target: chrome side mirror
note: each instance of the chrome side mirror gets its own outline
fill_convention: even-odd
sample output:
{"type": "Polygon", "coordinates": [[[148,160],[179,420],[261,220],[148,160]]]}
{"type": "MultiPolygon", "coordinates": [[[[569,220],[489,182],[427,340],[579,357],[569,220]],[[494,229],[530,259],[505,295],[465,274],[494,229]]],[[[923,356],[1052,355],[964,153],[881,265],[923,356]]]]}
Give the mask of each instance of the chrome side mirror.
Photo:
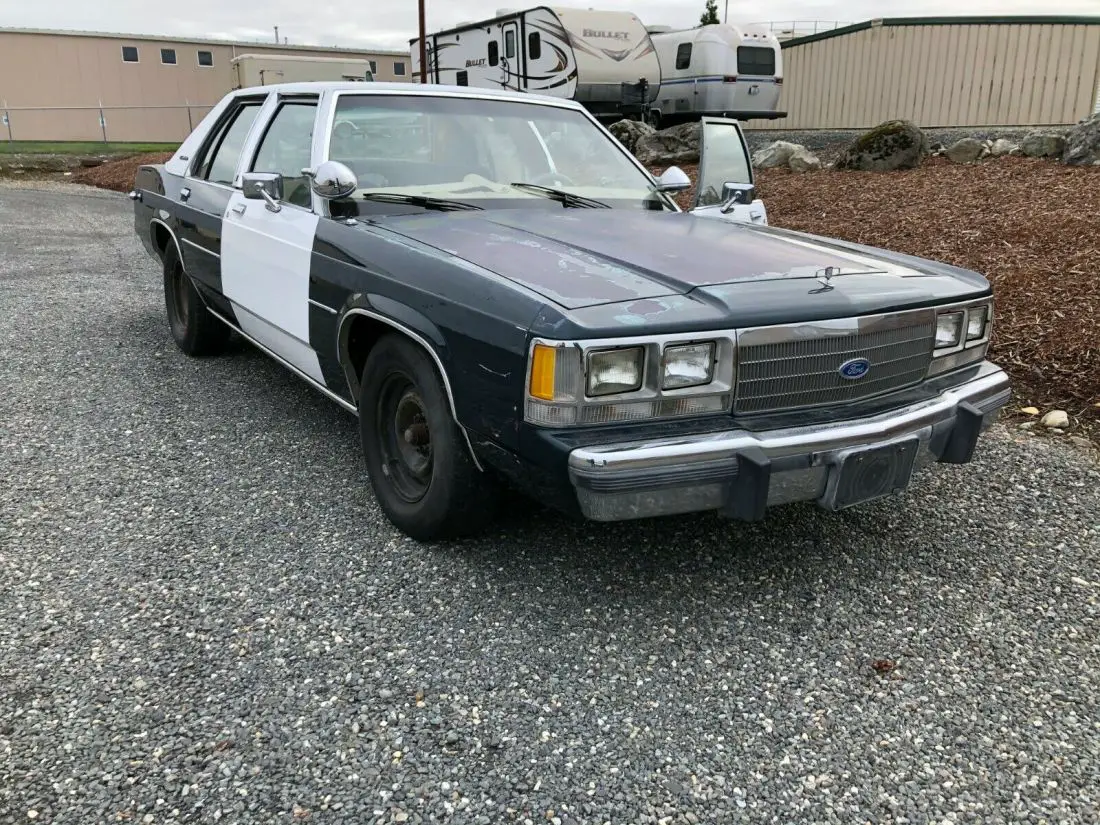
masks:
{"type": "MultiPolygon", "coordinates": [[[[358,187],[357,175],[348,167],[337,161],[328,160],[322,163],[312,170],[308,170],[312,191],[321,198],[329,200],[343,198],[354,192],[358,187]]],[[[307,174],[307,169],[302,171],[307,174]]]]}
{"type": "Polygon", "coordinates": [[[665,192],[677,192],[686,190],[691,187],[691,181],[689,177],[683,170],[676,166],[672,166],[665,170],[657,180],[657,185],[658,191],[665,192]]]}
{"type": "Polygon", "coordinates": [[[282,175],[275,173],[260,173],[253,172],[242,175],[242,192],[245,199],[264,200],[269,211],[280,212],[284,192],[282,175]]]}
{"type": "Polygon", "coordinates": [[[752,184],[745,184],[730,182],[724,182],[723,189],[722,205],[720,210],[724,213],[728,213],[737,205],[746,205],[752,203],[755,198],[755,186],[752,184]]]}

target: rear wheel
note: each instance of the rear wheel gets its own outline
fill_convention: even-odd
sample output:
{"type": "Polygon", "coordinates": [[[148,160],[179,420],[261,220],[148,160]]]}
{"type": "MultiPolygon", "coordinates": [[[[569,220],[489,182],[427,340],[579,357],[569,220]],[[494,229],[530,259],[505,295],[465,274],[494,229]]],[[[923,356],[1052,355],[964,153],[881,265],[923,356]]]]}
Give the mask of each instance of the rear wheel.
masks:
{"type": "Polygon", "coordinates": [[[230,329],[208,311],[191,279],[187,275],[173,245],[169,245],[165,253],[163,278],[166,310],[173,339],[181,350],[192,357],[217,354],[224,350],[230,336],[230,329]]]}
{"type": "Polygon", "coordinates": [[[452,538],[476,533],[487,525],[496,511],[495,485],[473,463],[463,433],[452,417],[449,401],[435,366],[423,349],[401,335],[391,334],[380,339],[372,349],[363,371],[359,403],[360,432],[370,482],[385,514],[398,529],[416,539],[426,541],[452,538]]]}

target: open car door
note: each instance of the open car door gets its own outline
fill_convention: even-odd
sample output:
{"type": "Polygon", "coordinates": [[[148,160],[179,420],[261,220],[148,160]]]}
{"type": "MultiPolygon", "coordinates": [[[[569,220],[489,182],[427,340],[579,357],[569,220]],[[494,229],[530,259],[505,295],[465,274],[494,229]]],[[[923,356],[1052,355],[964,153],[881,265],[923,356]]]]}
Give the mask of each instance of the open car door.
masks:
{"type": "Polygon", "coordinates": [[[700,144],[700,161],[695,198],[690,211],[696,215],[734,222],[740,222],[767,225],[767,214],[763,201],[756,197],[753,170],[747,144],[738,121],[729,118],[703,117],[701,121],[700,144]]]}

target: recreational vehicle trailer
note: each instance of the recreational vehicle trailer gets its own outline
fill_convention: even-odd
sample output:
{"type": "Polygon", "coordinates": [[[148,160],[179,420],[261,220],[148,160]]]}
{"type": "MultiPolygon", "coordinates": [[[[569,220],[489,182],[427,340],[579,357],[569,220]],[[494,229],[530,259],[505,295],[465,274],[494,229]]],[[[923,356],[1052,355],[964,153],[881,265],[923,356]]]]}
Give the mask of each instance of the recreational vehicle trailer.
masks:
{"type": "Polygon", "coordinates": [[[374,80],[369,61],[365,59],[277,54],[270,55],[249,53],[240,55],[231,61],[234,73],[235,89],[291,82],[318,81],[358,81],[369,82],[374,80]]]}
{"type": "Polygon", "coordinates": [[[767,28],[757,25],[708,24],[697,28],[675,31],[663,26],[651,26],[647,29],[661,64],[661,79],[652,120],[661,127],[698,119],[704,115],[726,117],[744,120],[753,118],[770,119],[785,117],[786,113],[778,110],[783,78],[782,53],[780,42],[767,28]]]}
{"type": "MultiPolygon", "coordinates": [[[[618,119],[633,115],[645,116],[658,91],[662,69],[644,23],[633,13],[561,7],[538,6],[522,10],[499,9],[493,19],[469,23],[427,35],[426,51],[429,83],[516,90],[576,100],[600,119],[618,119]]],[[[414,80],[420,76],[419,37],[409,41],[414,80]]]]}

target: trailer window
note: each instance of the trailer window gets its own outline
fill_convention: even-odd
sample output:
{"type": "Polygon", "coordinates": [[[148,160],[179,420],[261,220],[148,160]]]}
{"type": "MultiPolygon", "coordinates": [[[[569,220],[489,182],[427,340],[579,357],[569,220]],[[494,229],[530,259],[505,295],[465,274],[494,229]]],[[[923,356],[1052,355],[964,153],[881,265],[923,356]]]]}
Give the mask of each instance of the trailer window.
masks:
{"type": "Polygon", "coordinates": [[[505,33],[505,54],[506,58],[511,59],[515,57],[516,48],[515,37],[515,33],[514,29],[508,29],[505,33]]]}
{"type": "Polygon", "coordinates": [[[461,86],[468,86],[468,70],[461,70],[456,73],[456,85],[461,86]]]}
{"type": "Polygon", "coordinates": [[[771,76],[775,74],[775,53],[773,49],[765,47],[741,46],[737,49],[738,75],[762,75],[771,76]]]}
{"type": "Polygon", "coordinates": [[[498,65],[499,59],[499,45],[497,41],[494,40],[489,42],[488,47],[488,62],[490,66],[494,66],[498,65]]]}
{"type": "Polygon", "coordinates": [[[692,50],[692,43],[681,43],[677,49],[675,67],[678,70],[687,69],[690,65],[692,50]]]}
{"type": "Polygon", "coordinates": [[[541,56],[541,38],[539,32],[532,32],[528,37],[528,58],[532,60],[538,60],[541,56]]]}

